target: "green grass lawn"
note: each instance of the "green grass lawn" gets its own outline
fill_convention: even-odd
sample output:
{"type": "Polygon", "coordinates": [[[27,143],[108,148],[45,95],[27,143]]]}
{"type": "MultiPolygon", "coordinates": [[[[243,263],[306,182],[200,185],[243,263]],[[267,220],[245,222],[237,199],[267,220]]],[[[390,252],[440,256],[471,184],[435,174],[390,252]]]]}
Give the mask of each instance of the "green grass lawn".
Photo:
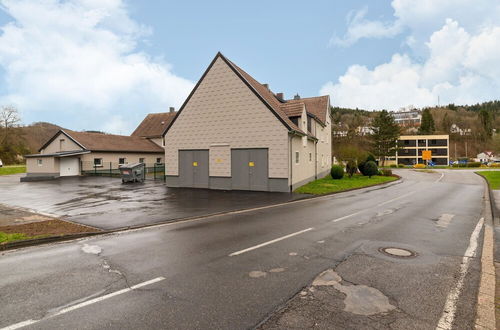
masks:
{"type": "Polygon", "coordinates": [[[324,178],[313,181],[295,190],[296,193],[312,194],[319,195],[343,191],[355,188],[365,187],[397,180],[397,177],[389,176],[374,176],[370,178],[366,176],[363,176],[358,174],[350,178],[346,176],[339,180],[332,179],[330,175],[324,178]]]}
{"type": "Polygon", "coordinates": [[[500,189],[500,171],[480,171],[476,173],[486,178],[487,181],[489,182],[491,189],[495,189],[496,190],[500,189]]]}
{"type": "Polygon", "coordinates": [[[0,167],[0,175],[7,175],[21,173],[25,173],[26,171],[26,166],[24,165],[8,165],[10,166],[6,166],[0,167]]]}
{"type": "Polygon", "coordinates": [[[11,241],[23,240],[32,238],[34,237],[30,237],[22,233],[8,233],[0,232],[0,243],[13,242],[11,241]]]}

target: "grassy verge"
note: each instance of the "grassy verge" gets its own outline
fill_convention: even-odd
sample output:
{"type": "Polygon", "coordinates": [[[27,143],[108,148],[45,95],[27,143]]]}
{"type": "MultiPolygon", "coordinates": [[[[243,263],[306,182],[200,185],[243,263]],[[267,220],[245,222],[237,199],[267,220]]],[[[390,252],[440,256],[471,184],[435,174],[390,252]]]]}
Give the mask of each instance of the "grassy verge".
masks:
{"type": "Polygon", "coordinates": [[[44,237],[44,235],[34,236],[27,236],[26,234],[22,233],[10,233],[0,232],[0,243],[6,243],[14,241],[30,239],[44,237]]]}
{"type": "Polygon", "coordinates": [[[7,175],[21,173],[25,173],[26,171],[26,166],[24,165],[13,165],[9,166],[6,166],[0,167],[0,175],[7,175]]]}
{"type": "Polygon", "coordinates": [[[487,181],[489,182],[491,189],[495,189],[496,190],[500,189],[500,171],[480,171],[476,173],[486,178],[487,181]]]}
{"type": "Polygon", "coordinates": [[[344,176],[344,178],[337,180],[332,179],[329,174],[327,177],[313,181],[295,190],[296,193],[312,194],[319,195],[343,191],[351,189],[365,187],[397,180],[397,177],[391,176],[374,176],[370,178],[366,176],[359,175],[355,175],[351,178],[344,176]]]}

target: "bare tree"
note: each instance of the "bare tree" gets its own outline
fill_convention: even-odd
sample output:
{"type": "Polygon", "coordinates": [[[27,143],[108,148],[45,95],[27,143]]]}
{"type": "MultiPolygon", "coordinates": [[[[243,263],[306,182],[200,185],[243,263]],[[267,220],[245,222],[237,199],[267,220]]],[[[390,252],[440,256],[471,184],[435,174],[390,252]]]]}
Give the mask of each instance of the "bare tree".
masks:
{"type": "Polygon", "coordinates": [[[2,145],[5,141],[9,135],[10,129],[18,125],[21,121],[17,108],[11,105],[7,106],[2,106],[0,109],[0,123],[1,131],[3,131],[1,135],[0,145],[2,145]]]}

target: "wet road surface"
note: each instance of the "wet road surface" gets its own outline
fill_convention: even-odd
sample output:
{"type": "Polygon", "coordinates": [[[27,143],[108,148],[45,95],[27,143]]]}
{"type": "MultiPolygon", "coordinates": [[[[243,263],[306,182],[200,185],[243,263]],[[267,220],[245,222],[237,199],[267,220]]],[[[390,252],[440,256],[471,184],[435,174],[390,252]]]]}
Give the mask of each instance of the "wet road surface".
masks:
{"type": "Polygon", "coordinates": [[[124,228],[156,223],[171,220],[205,215],[250,208],[285,202],[308,196],[298,194],[237,191],[224,191],[203,189],[169,188],[161,181],[148,181],[144,183],[128,184],[122,184],[120,178],[94,177],[67,177],[50,181],[21,183],[17,180],[9,180],[0,177],[0,203],[29,209],[34,211],[52,215],[75,222],[106,230],[124,228]]]}
{"type": "MultiPolygon", "coordinates": [[[[339,318],[338,328],[357,328],[435,329],[441,317],[448,294],[456,285],[462,259],[482,213],[484,188],[482,179],[467,171],[441,171],[437,173],[425,173],[403,170],[398,172],[405,180],[384,188],[371,188],[254,211],[171,224],[63,243],[3,253],[0,257],[0,290],[2,297],[0,312],[0,328],[15,325],[25,325],[29,329],[119,329],[156,328],[197,329],[247,329],[257,325],[310,283],[324,270],[330,269],[344,282],[337,284],[337,314],[339,318]],[[369,308],[344,301],[350,285],[369,288],[367,292],[376,292],[379,300],[394,307],[374,315],[355,312],[369,308]],[[418,255],[413,258],[395,258],[379,252],[380,247],[405,248],[418,255]]],[[[478,256],[471,259],[457,303],[453,327],[459,329],[467,329],[473,326],[480,265],[478,256]]],[[[276,323],[276,328],[292,328],[276,323]]],[[[482,251],[479,239],[478,255],[482,251]]]]}

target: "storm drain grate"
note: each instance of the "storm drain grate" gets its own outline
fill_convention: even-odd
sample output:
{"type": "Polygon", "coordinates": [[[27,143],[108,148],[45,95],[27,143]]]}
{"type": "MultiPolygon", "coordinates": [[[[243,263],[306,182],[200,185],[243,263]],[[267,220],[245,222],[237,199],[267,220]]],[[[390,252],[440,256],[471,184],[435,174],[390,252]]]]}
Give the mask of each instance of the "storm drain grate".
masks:
{"type": "Polygon", "coordinates": [[[416,257],[417,253],[410,250],[400,248],[390,247],[381,247],[383,248],[379,248],[379,252],[392,257],[403,258],[409,258],[416,257]]]}

